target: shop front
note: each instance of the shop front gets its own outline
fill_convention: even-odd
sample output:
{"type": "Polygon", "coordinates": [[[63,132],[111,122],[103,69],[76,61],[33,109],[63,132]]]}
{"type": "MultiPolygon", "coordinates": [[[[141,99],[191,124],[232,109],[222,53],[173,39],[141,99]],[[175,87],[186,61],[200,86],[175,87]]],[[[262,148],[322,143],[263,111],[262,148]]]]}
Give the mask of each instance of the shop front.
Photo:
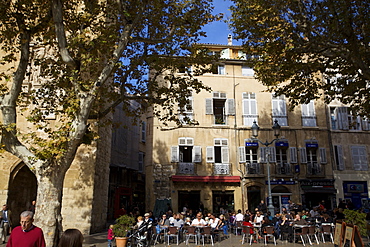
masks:
{"type": "Polygon", "coordinates": [[[323,203],[327,209],[333,209],[336,205],[336,197],[337,191],[334,186],[334,179],[303,179],[299,181],[300,186],[302,193],[302,204],[304,209],[311,209],[314,207],[319,205],[319,203],[323,203]]]}

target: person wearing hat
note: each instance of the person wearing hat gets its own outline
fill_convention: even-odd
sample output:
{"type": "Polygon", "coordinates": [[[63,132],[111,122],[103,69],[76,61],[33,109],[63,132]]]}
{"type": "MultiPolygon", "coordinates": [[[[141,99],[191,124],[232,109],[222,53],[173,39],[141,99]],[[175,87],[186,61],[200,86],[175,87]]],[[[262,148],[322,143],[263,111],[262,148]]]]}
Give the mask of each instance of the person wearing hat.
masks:
{"type": "Polygon", "coordinates": [[[144,224],[146,228],[147,233],[148,241],[150,241],[150,238],[152,233],[152,229],[153,221],[150,217],[150,213],[145,213],[144,216],[144,224]]]}

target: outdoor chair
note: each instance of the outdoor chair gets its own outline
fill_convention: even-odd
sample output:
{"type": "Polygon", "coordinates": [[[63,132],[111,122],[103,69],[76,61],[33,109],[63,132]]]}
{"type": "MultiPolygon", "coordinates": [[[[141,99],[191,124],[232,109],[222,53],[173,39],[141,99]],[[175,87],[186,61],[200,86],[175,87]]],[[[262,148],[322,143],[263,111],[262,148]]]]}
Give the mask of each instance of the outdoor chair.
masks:
{"type": "Polygon", "coordinates": [[[251,234],[250,232],[252,228],[252,232],[253,230],[254,229],[249,226],[242,226],[242,234],[243,232],[242,240],[242,244],[244,244],[245,237],[247,240],[249,237],[249,242],[251,246],[252,243],[254,234],[251,234]]]}
{"type": "Polygon", "coordinates": [[[205,242],[205,237],[208,238],[210,238],[212,246],[214,245],[213,237],[212,235],[212,231],[211,227],[204,227],[203,230],[203,232],[201,232],[202,239],[203,243],[203,247],[205,242]]]}
{"type": "Polygon", "coordinates": [[[267,242],[267,238],[269,237],[273,237],[274,243],[276,246],[276,240],[274,232],[274,227],[272,226],[266,226],[264,229],[264,243],[266,246],[267,242]]]}

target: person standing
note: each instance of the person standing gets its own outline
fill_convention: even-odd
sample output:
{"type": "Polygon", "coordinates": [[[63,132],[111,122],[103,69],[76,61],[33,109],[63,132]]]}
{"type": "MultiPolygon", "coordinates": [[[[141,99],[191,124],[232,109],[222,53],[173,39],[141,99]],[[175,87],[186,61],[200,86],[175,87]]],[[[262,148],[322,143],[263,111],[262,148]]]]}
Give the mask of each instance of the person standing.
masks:
{"type": "Polygon", "coordinates": [[[11,228],[11,212],[8,208],[6,204],[4,204],[2,210],[1,212],[0,210],[0,221],[1,219],[0,228],[0,237],[1,239],[3,244],[5,243],[6,239],[8,233],[11,228]]]}
{"type": "Polygon", "coordinates": [[[33,218],[34,214],[30,211],[23,211],[20,216],[20,223],[21,225],[15,228],[12,231],[8,241],[6,247],[45,247],[46,245],[42,229],[32,224],[34,220],[33,218]]]}
{"type": "Polygon", "coordinates": [[[114,225],[110,225],[109,229],[108,230],[107,241],[108,239],[108,247],[113,247],[114,234],[113,231],[114,225]]]}

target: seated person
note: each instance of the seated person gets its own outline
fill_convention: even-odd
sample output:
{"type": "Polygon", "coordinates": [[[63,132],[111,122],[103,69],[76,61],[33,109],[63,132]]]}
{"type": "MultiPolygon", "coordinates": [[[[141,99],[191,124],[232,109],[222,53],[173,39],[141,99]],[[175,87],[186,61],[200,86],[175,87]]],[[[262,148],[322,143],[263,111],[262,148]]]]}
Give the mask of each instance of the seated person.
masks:
{"type": "Polygon", "coordinates": [[[215,217],[215,215],[213,214],[209,214],[209,225],[211,226],[212,230],[219,230],[217,229],[216,229],[219,223],[219,218],[215,217]]]}
{"type": "Polygon", "coordinates": [[[306,220],[301,218],[301,214],[299,213],[297,214],[296,214],[294,219],[293,222],[295,225],[307,225],[307,221],[306,220]]]}
{"type": "Polygon", "coordinates": [[[205,226],[206,224],[205,220],[202,217],[202,213],[198,212],[200,213],[197,213],[196,218],[193,220],[191,225],[194,226],[205,226]]]}
{"type": "Polygon", "coordinates": [[[322,225],[324,222],[324,224],[327,223],[333,223],[333,219],[327,214],[323,214],[321,220],[322,225]]]}
{"type": "Polygon", "coordinates": [[[254,216],[254,221],[252,221],[256,224],[262,224],[262,222],[264,218],[263,213],[262,215],[260,211],[257,211],[255,217],[254,216]]]}
{"type": "Polygon", "coordinates": [[[220,215],[219,221],[217,226],[216,229],[223,230],[224,235],[228,235],[228,227],[227,222],[224,215],[220,215]]]}
{"type": "Polygon", "coordinates": [[[169,218],[168,220],[166,214],[163,214],[161,219],[159,220],[158,225],[161,226],[168,226],[170,225],[169,218]]]}
{"type": "Polygon", "coordinates": [[[184,220],[183,222],[182,215],[180,214],[176,214],[176,217],[173,222],[173,226],[180,228],[184,225],[184,220]]]}

